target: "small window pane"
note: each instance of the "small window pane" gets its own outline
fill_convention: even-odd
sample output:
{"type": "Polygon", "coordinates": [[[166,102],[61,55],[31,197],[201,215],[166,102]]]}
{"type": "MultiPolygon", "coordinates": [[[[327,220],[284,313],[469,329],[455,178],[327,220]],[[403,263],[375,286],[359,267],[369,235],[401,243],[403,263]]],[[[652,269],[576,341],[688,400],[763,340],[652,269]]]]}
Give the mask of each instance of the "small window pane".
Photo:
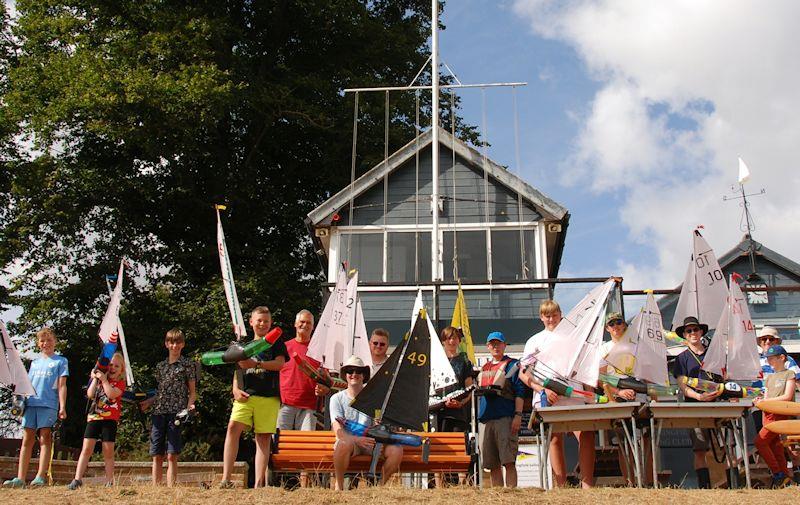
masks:
{"type": "MultiPolygon", "coordinates": [[[[458,260],[458,276],[461,280],[476,281],[487,281],[487,254],[486,231],[458,231],[456,245],[458,260]]],[[[443,260],[444,280],[456,280],[454,276],[454,232],[443,232],[443,260]]]]}
{"type": "Polygon", "coordinates": [[[431,278],[431,236],[429,232],[416,233],[412,232],[388,233],[387,256],[387,281],[404,282],[412,284],[419,282],[429,282],[431,278]]]}
{"type": "Polygon", "coordinates": [[[518,230],[495,230],[491,232],[492,234],[491,244],[492,248],[492,280],[497,281],[519,280],[523,278],[522,263],[522,252],[520,246],[521,241],[520,236],[520,231],[518,230]]]}
{"type": "Polygon", "coordinates": [[[378,282],[382,281],[383,239],[383,233],[370,233],[368,234],[342,234],[340,242],[340,258],[344,261],[348,261],[348,266],[359,270],[359,281],[378,282]],[[350,241],[349,246],[349,262],[348,259],[348,241],[350,241]]]}

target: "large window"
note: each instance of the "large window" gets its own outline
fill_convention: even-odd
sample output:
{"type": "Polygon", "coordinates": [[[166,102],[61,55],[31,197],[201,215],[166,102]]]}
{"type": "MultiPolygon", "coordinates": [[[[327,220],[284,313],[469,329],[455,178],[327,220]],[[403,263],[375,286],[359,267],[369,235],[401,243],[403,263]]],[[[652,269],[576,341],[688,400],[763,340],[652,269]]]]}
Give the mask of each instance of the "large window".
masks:
{"type": "Polygon", "coordinates": [[[522,230],[522,237],[519,229],[509,229],[505,230],[491,230],[492,270],[492,281],[502,281],[531,279],[536,277],[535,260],[535,242],[532,230],[522,230]],[[524,249],[521,245],[524,240],[524,249]]]}
{"type": "Polygon", "coordinates": [[[411,284],[422,282],[427,282],[431,280],[431,234],[427,232],[388,232],[387,237],[387,282],[405,282],[411,284]]]}
{"type": "Polygon", "coordinates": [[[351,234],[343,235],[340,244],[340,261],[348,261],[348,249],[349,251],[349,267],[358,269],[359,273],[359,280],[367,282],[379,282],[383,280],[382,274],[383,270],[382,252],[383,250],[383,233],[357,233],[351,234]]]}
{"type": "Polygon", "coordinates": [[[445,280],[455,280],[454,271],[454,255],[457,256],[458,278],[468,281],[488,281],[486,230],[480,230],[476,231],[460,231],[456,232],[448,231],[443,232],[443,276],[445,280]]]}

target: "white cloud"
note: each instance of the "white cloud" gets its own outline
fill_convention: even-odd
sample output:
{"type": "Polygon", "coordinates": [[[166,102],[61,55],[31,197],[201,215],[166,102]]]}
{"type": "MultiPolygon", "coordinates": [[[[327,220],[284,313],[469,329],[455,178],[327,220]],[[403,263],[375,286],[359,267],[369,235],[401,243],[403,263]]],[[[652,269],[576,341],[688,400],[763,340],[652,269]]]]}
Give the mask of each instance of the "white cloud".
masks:
{"type": "Polygon", "coordinates": [[[800,16],[800,1],[706,1],[640,2],[625,0],[579,0],[563,2],[516,0],[514,10],[530,21],[530,26],[539,36],[559,40],[573,47],[600,88],[580,120],[580,130],[569,157],[562,162],[562,183],[586,185],[596,192],[624,189],[619,218],[628,228],[630,241],[652,245],[655,258],[634,264],[619,263],[618,267],[645,286],[673,286],[680,283],[689,251],[691,230],[698,224],[705,224],[707,238],[720,256],[743,237],[739,227],[741,209],[734,203],[721,201],[737,178],[737,156],[743,156],[753,175],[746,187],[751,193],[766,187],[767,195],[750,200],[757,227],[753,237],[796,261],[800,247],[800,166],[800,67],[795,51],[800,44],[796,21],[800,16]]]}

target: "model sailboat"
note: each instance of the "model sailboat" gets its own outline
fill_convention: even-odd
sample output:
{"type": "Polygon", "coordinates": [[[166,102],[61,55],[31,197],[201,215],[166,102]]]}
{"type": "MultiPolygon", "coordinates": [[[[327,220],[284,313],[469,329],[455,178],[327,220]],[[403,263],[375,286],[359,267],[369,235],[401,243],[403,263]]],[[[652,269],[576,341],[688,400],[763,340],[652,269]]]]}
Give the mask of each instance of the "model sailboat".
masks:
{"type": "Polygon", "coordinates": [[[597,385],[599,374],[600,358],[600,346],[603,336],[606,304],[612,289],[617,281],[612,277],[591,291],[566,315],[555,329],[536,346],[532,354],[526,358],[524,365],[533,364],[534,374],[551,377],[555,374],[559,378],[593,386],[597,385]]]}
{"type": "Polygon", "coordinates": [[[757,379],[761,370],[757,349],[754,343],[756,338],[755,331],[749,312],[745,298],[737,281],[738,274],[733,274],[730,279],[730,294],[727,298],[727,302],[716,326],[716,331],[708,349],[702,366],[703,370],[723,376],[726,380],[736,380],[751,381],[757,379]]]}
{"type": "MultiPolygon", "coordinates": [[[[117,317],[117,328],[119,336],[119,344],[121,348],[126,366],[125,367],[125,371],[127,387],[126,390],[132,389],[134,385],[134,380],[133,371],[128,353],[124,331],[120,320],[117,317]]],[[[122,279],[119,274],[115,275],[106,275],[106,282],[109,294],[113,298],[115,289],[111,285],[112,280],[116,281],[117,284],[121,286],[122,279]]],[[[122,264],[119,269],[122,270],[122,264]]]]}
{"type": "Polygon", "coordinates": [[[11,392],[16,396],[34,396],[36,393],[32,385],[20,356],[8,334],[6,326],[4,322],[0,320],[0,331],[2,335],[3,356],[0,360],[0,384],[11,392]]]}
{"type": "Polygon", "coordinates": [[[372,363],[363,311],[358,294],[358,271],[348,280],[344,267],[340,267],[335,288],[330,296],[312,336],[307,352],[307,356],[319,362],[321,366],[329,370],[338,372],[345,361],[352,355],[358,356],[365,363],[372,363]]]}
{"type": "Polygon", "coordinates": [[[695,229],[693,237],[693,251],[682,287],[672,324],[673,329],[681,325],[687,316],[695,316],[701,323],[709,325],[709,329],[714,329],[725,307],[728,291],[721,268],[713,251],[699,231],[695,229]]]}
{"type": "Polygon", "coordinates": [[[619,342],[615,344],[604,360],[621,373],[637,379],[660,385],[669,386],[669,380],[667,367],[665,338],[662,323],[661,314],[651,290],[647,296],[645,305],[634,318],[619,342]]]}

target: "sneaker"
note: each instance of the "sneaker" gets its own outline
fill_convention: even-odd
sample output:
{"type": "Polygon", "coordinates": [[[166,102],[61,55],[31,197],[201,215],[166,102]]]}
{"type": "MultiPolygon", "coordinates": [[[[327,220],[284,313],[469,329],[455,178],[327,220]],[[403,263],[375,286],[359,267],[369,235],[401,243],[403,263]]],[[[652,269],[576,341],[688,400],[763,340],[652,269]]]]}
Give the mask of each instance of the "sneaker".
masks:
{"type": "Polygon", "coordinates": [[[36,488],[46,486],[47,483],[43,477],[37,476],[30,482],[29,487],[34,488],[36,488]]]}
{"type": "Polygon", "coordinates": [[[103,487],[110,488],[114,486],[114,483],[112,482],[106,482],[103,487]]]}
{"type": "Polygon", "coordinates": [[[16,477],[15,478],[8,480],[4,481],[2,485],[2,487],[7,488],[22,488],[26,487],[24,481],[16,477]]]}
{"type": "Polygon", "coordinates": [[[775,489],[785,488],[793,483],[792,479],[782,472],[780,472],[773,475],[771,487],[775,489]]]}
{"type": "Polygon", "coordinates": [[[76,490],[82,486],[82,481],[77,479],[73,479],[67,486],[69,490],[76,490]]]}
{"type": "Polygon", "coordinates": [[[220,482],[219,487],[221,489],[234,489],[236,485],[232,482],[228,480],[224,480],[220,482]]]}

